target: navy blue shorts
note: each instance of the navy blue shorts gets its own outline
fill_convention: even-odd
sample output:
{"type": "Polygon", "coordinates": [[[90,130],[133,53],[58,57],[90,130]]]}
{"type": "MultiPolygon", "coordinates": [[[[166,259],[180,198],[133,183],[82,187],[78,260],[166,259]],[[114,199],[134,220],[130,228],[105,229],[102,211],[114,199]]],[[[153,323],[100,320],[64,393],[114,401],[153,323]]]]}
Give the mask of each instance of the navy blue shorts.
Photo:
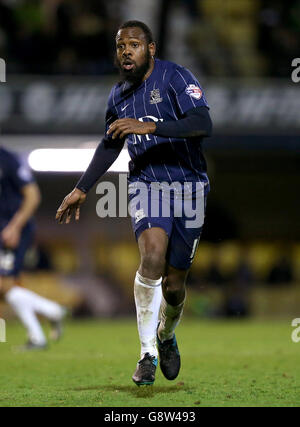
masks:
{"type": "Polygon", "coordinates": [[[130,212],[132,222],[132,226],[137,240],[143,231],[150,228],[157,227],[164,229],[169,238],[169,242],[166,259],[167,263],[175,268],[183,270],[189,269],[193,261],[199,242],[204,222],[207,195],[209,191],[209,183],[174,183],[170,185],[166,183],[147,183],[143,181],[137,182],[130,182],[128,187],[130,212]]]}
{"type": "Polygon", "coordinates": [[[28,224],[23,230],[19,246],[15,250],[11,250],[4,248],[0,238],[0,276],[5,277],[18,277],[23,269],[25,255],[28,249],[32,245],[34,234],[34,227],[32,224],[28,224]]]}

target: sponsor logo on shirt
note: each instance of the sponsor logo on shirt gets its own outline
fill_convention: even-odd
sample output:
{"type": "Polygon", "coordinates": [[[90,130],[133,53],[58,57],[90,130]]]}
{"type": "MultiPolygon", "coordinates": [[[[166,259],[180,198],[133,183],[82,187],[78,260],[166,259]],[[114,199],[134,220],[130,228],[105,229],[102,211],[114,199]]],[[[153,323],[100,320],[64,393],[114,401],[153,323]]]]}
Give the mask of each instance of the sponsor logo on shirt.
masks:
{"type": "Polygon", "coordinates": [[[150,92],[150,104],[156,104],[162,102],[163,100],[160,94],[160,90],[159,89],[155,89],[150,92]]]}
{"type": "Polygon", "coordinates": [[[191,84],[189,85],[188,85],[185,91],[186,94],[198,100],[201,99],[202,95],[202,91],[199,86],[193,85],[195,84],[191,84]]]}

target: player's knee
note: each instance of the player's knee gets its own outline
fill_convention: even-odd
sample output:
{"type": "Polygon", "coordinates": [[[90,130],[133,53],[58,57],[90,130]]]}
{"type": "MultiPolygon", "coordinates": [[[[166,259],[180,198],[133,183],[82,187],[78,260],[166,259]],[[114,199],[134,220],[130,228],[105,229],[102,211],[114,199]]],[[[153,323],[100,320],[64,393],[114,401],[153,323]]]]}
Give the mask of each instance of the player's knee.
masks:
{"type": "Polygon", "coordinates": [[[144,272],[145,276],[148,277],[150,273],[161,276],[163,275],[163,273],[165,265],[165,253],[159,247],[155,247],[155,245],[151,246],[153,247],[150,246],[148,250],[144,253],[142,254],[141,259],[141,267],[144,272]]]}
{"type": "Polygon", "coordinates": [[[145,277],[153,279],[157,279],[162,276],[163,276],[165,268],[166,262],[166,254],[168,243],[168,238],[165,231],[158,227],[145,230],[141,235],[139,239],[139,246],[141,257],[140,273],[145,277]]]}
{"type": "Polygon", "coordinates": [[[178,272],[176,273],[172,272],[174,273],[170,273],[164,278],[163,285],[164,293],[167,298],[168,302],[172,305],[177,305],[181,303],[185,296],[185,289],[186,273],[184,272],[178,272]]]}
{"type": "Polygon", "coordinates": [[[164,279],[164,285],[165,289],[169,292],[176,293],[180,292],[185,289],[185,283],[183,278],[176,276],[178,277],[172,276],[166,276],[164,279]]]}

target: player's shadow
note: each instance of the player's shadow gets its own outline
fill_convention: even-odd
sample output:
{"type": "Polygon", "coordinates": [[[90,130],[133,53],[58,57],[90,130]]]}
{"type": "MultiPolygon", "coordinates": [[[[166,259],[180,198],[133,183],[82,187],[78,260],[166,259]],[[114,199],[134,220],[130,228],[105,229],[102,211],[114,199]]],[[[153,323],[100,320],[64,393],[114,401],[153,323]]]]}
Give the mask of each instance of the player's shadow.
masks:
{"type": "Polygon", "coordinates": [[[171,394],[172,393],[176,393],[181,390],[188,391],[192,391],[193,388],[182,385],[175,384],[177,385],[167,386],[125,386],[107,385],[100,387],[102,390],[117,392],[124,392],[130,394],[136,398],[145,399],[153,397],[158,394],[163,393],[171,394]]]}
{"type": "Polygon", "coordinates": [[[136,398],[145,399],[153,397],[158,394],[163,393],[171,394],[183,390],[186,392],[191,392],[195,389],[186,385],[182,382],[180,382],[173,385],[167,386],[155,386],[157,385],[149,386],[140,386],[132,385],[128,386],[106,385],[90,386],[82,387],[78,387],[71,390],[74,391],[97,391],[95,390],[104,391],[109,391],[117,393],[122,392],[130,394],[136,398]]]}

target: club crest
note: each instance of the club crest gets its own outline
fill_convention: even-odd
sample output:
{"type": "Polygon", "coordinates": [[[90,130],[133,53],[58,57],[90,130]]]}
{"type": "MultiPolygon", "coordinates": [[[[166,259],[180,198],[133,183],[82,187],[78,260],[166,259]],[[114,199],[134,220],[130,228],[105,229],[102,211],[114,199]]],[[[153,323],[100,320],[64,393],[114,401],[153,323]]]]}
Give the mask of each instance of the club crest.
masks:
{"type": "Polygon", "coordinates": [[[159,103],[163,101],[162,97],[161,99],[160,91],[159,89],[155,89],[150,92],[150,104],[155,104],[159,103]]]}

